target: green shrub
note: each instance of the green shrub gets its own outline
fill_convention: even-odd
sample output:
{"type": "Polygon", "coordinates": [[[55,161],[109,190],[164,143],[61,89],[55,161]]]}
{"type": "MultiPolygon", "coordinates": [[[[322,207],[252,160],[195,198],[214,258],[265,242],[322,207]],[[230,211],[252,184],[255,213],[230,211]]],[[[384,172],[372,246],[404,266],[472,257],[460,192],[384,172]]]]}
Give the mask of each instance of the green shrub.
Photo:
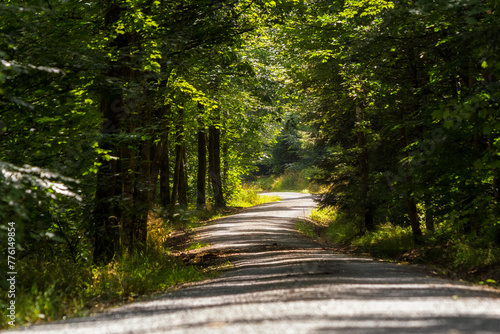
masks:
{"type": "Polygon", "coordinates": [[[338,223],[330,224],[327,228],[325,232],[326,238],[332,242],[338,244],[347,245],[359,234],[359,230],[356,225],[348,222],[344,223],[336,222],[338,223]]]}
{"type": "Polygon", "coordinates": [[[455,269],[468,271],[497,264],[500,264],[500,249],[499,249],[493,245],[486,244],[480,245],[461,242],[458,244],[453,246],[452,250],[454,254],[454,260],[453,264],[455,269]]]}
{"type": "MultiPolygon", "coordinates": [[[[15,263],[19,274],[16,284],[16,326],[26,324],[60,319],[71,316],[87,314],[90,309],[101,309],[105,306],[125,300],[130,300],[137,296],[165,290],[177,284],[206,278],[207,274],[200,269],[191,265],[186,265],[179,259],[173,256],[164,246],[170,227],[158,218],[150,217],[148,227],[148,244],[143,250],[116,257],[111,263],[103,266],[95,266],[83,256],[77,263],[73,262],[62,247],[59,252],[45,252],[41,245],[41,251],[26,256],[15,263]]],[[[7,290],[2,288],[0,299],[1,328],[9,327],[5,314],[8,301],[7,290]]]]}
{"type": "Polygon", "coordinates": [[[263,195],[259,194],[259,188],[255,186],[250,185],[246,185],[241,188],[233,193],[233,195],[228,204],[229,206],[242,207],[248,207],[270,202],[278,201],[281,199],[277,196],[271,196],[263,195]]]}
{"type": "Polygon", "coordinates": [[[274,180],[275,179],[271,176],[260,176],[262,177],[258,177],[256,181],[253,183],[257,189],[261,190],[262,191],[272,191],[274,180]]]}
{"type": "Polygon", "coordinates": [[[386,223],[386,224],[379,226],[375,232],[368,232],[355,240],[354,240],[353,244],[375,256],[383,258],[394,258],[409,251],[414,247],[413,236],[411,228],[407,227],[395,226],[390,223],[386,223]]]}
{"type": "Polygon", "coordinates": [[[316,208],[311,210],[310,214],[310,218],[322,224],[326,225],[335,222],[337,218],[337,210],[333,207],[325,207],[323,208],[316,208]]]}
{"type": "Polygon", "coordinates": [[[257,180],[252,183],[258,189],[265,191],[288,191],[301,192],[316,193],[322,191],[319,185],[311,181],[316,173],[315,169],[306,169],[301,171],[287,171],[278,176],[266,176],[258,177],[257,180]]]}
{"type": "Polygon", "coordinates": [[[310,218],[322,225],[327,225],[327,226],[324,232],[324,237],[329,241],[336,244],[349,245],[355,237],[359,235],[359,229],[357,224],[352,219],[348,219],[346,215],[340,212],[334,207],[324,207],[322,208],[317,208],[312,210],[310,214],[310,218]]]}
{"type": "Polygon", "coordinates": [[[311,223],[306,221],[299,220],[295,225],[298,231],[310,237],[314,238],[318,237],[317,236],[311,223]]]}

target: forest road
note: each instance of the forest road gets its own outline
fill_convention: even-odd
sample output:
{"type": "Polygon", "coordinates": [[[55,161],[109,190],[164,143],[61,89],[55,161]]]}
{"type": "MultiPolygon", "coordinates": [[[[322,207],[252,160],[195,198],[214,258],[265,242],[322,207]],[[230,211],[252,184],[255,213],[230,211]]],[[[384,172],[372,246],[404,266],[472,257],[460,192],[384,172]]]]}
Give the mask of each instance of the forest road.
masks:
{"type": "Polygon", "coordinates": [[[223,249],[230,254],[235,267],[218,278],[203,282],[148,300],[116,308],[95,316],[31,327],[22,330],[39,333],[232,333],[471,333],[500,333],[500,294],[491,290],[470,286],[439,278],[426,276],[423,270],[409,266],[381,262],[359,257],[334,253],[299,235],[295,229],[295,218],[307,215],[314,204],[310,195],[293,193],[278,193],[284,200],[248,209],[239,214],[221,219],[199,230],[198,239],[202,242],[210,242],[215,249],[223,249]]]}

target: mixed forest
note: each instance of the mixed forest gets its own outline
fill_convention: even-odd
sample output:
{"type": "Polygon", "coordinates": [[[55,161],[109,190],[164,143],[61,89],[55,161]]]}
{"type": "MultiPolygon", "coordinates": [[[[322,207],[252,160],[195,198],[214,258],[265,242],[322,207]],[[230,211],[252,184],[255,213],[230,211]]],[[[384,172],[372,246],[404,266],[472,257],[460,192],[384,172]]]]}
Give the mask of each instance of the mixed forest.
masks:
{"type": "Polygon", "coordinates": [[[101,305],[117,297],[126,299],[203,275],[197,268],[184,266],[164,248],[167,226],[186,223],[190,214],[223,210],[248,190],[244,183],[275,175],[299,174],[315,186],[320,213],[329,212],[327,233],[335,242],[344,243],[371,237],[369,245],[381,240],[404,252],[415,250],[446,256],[446,261],[465,271],[490,271],[500,265],[500,3],[492,0],[275,0],[4,0],[0,5],[0,245],[2,256],[2,313],[6,308],[6,255],[10,246],[15,246],[18,316],[23,323],[52,319],[101,305]]]}

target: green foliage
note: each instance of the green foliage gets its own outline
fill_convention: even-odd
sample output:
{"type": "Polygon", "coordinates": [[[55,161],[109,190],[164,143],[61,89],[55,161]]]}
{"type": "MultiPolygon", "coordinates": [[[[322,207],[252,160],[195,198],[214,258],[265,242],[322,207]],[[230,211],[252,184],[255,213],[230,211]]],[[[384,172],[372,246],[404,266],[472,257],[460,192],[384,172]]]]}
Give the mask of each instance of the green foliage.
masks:
{"type": "Polygon", "coordinates": [[[310,214],[310,218],[319,223],[323,225],[328,225],[331,223],[335,222],[337,218],[338,212],[334,207],[324,207],[322,208],[316,208],[311,210],[310,214]]]}
{"type": "Polygon", "coordinates": [[[320,186],[313,181],[317,171],[313,169],[305,169],[300,171],[289,171],[277,176],[261,176],[255,177],[255,181],[252,182],[259,189],[266,191],[288,191],[305,192],[316,193],[320,191],[320,186]]]}
{"type": "Polygon", "coordinates": [[[270,196],[263,194],[259,194],[259,190],[257,187],[245,185],[236,192],[233,195],[229,202],[229,206],[242,207],[248,207],[257,205],[281,200],[278,196],[270,196]]]}
{"type": "MultiPolygon", "coordinates": [[[[89,261],[82,258],[76,263],[64,252],[54,252],[52,247],[47,246],[43,248],[50,252],[33,252],[18,262],[18,271],[23,277],[16,281],[16,311],[17,325],[54,320],[77,315],[84,315],[110,305],[125,301],[130,301],[138,296],[166,290],[180,283],[189,282],[206,278],[211,273],[203,273],[201,269],[193,266],[184,264],[181,260],[171,255],[169,250],[163,247],[169,233],[164,224],[157,220],[152,220],[150,227],[150,238],[148,247],[140,251],[125,254],[102,266],[95,266],[89,261]]],[[[2,289],[0,304],[5,306],[7,301],[7,289],[2,289]]],[[[1,327],[7,327],[6,318],[3,313],[6,307],[2,307],[2,320],[1,327]]]]}
{"type": "Polygon", "coordinates": [[[296,229],[300,232],[312,238],[318,237],[317,236],[312,226],[307,222],[306,222],[299,220],[295,225],[296,229]]]}
{"type": "Polygon", "coordinates": [[[198,243],[193,243],[184,250],[186,251],[193,250],[201,248],[208,246],[209,245],[205,243],[201,243],[197,242],[198,243]]]}
{"type": "MultiPolygon", "coordinates": [[[[400,252],[398,244],[408,238],[405,233],[410,226],[417,244],[430,240],[420,234],[446,233],[453,242],[472,235],[488,245],[485,249],[495,249],[500,243],[499,208],[498,129],[498,45],[491,40],[498,40],[499,5],[490,1],[472,1],[459,5],[423,0],[411,3],[399,2],[356,1],[340,3],[321,2],[314,6],[297,6],[290,19],[276,29],[276,41],[287,38],[287,45],[280,51],[288,56],[287,69],[294,88],[305,93],[300,109],[311,131],[309,152],[314,152],[312,162],[321,170],[318,179],[325,188],[320,205],[337,207],[339,219],[351,222],[344,224],[362,233],[369,230],[362,245],[382,244],[382,239],[387,239],[387,248],[400,252]]],[[[468,251],[459,246],[460,252],[453,253],[461,258],[468,251]]]]}
{"type": "Polygon", "coordinates": [[[391,259],[396,258],[412,249],[414,247],[412,231],[409,227],[404,228],[399,226],[395,226],[387,222],[386,224],[379,226],[377,230],[373,232],[368,232],[351,243],[362,250],[368,252],[373,255],[380,258],[391,259]]]}
{"type": "Polygon", "coordinates": [[[7,223],[15,223],[20,268],[26,272],[20,311],[26,321],[60,317],[64,309],[81,309],[92,295],[116,298],[164,288],[179,278],[195,279],[198,274],[174,261],[163,248],[164,232],[177,227],[188,228],[206,213],[189,210],[197,195],[197,134],[211,127],[220,130],[222,188],[231,205],[245,206],[273,200],[259,195],[254,187],[241,190],[241,175],[277,173],[277,177],[257,177],[256,184],[264,190],[321,192],[322,209],[312,214],[330,225],[325,232],[335,242],[352,244],[385,257],[407,251],[413,237],[419,246],[444,247],[455,268],[466,270],[497,264],[500,237],[499,210],[500,186],[499,57],[499,5],[493,1],[446,2],[425,0],[402,2],[353,0],[341,2],[279,1],[248,1],[173,0],[166,5],[159,1],[109,1],[106,7],[99,1],[18,1],[0,3],[0,235],[3,239],[7,223]],[[180,207],[162,202],[166,222],[147,232],[148,214],[157,203],[156,196],[176,179],[190,199],[180,207]],[[92,271],[91,257],[105,252],[108,260],[122,253],[127,255],[92,271]],[[98,239],[117,229],[132,226],[137,238],[121,240],[129,231],[108,240],[98,239]],[[161,189],[158,185],[160,164],[164,170],[161,189]],[[141,266],[138,253],[142,246],[145,263],[141,266]],[[155,245],[145,245],[149,232],[155,245]]]}
{"type": "Polygon", "coordinates": [[[360,235],[360,225],[353,220],[344,213],[333,207],[322,207],[311,211],[310,217],[315,221],[326,226],[324,233],[324,237],[331,242],[342,245],[349,245],[356,237],[360,235]]]}
{"type": "Polygon", "coordinates": [[[457,237],[457,232],[453,230],[454,225],[445,220],[433,234],[429,234],[421,240],[419,244],[415,244],[410,227],[401,227],[388,222],[377,227],[375,231],[363,233],[359,223],[355,223],[351,217],[333,207],[323,207],[311,211],[310,218],[320,225],[326,226],[320,234],[312,228],[312,224],[301,224],[297,226],[300,231],[315,238],[320,237],[330,243],[360,252],[367,253],[375,257],[393,261],[409,261],[433,266],[452,273],[456,276],[467,278],[473,281],[480,281],[480,284],[495,284],[499,273],[496,269],[500,261],[500,249],[492,240],[488,240],[491,235],[480,237],[474,234],[457,237]]]}
{"type": "Polygon", "coordinates": [[[471,271],[476,270],[479,268],[494,267],[500,265],[500,248],[496,247],[495,245],[475,242],[460,241],[461,242],[453,246],[451,252],[451,258],[453,258],[453,267],[462,271],[471,271]]]}
{"type": "Polygon", "coordinates": [[[156,249],[143,251],[125,255],[120,261],[110,263],[105,266],[92,271],[92,283],[88,288],[88,293],[92,295],[100,295],[107,299],[126,296],[136,296],[158,291],[162,291],[177,284],[198,280],[204,278],[199,270],[192,266],[186,266],[181,262],[168,254],[168,251],[163,251],[156,249]]]}

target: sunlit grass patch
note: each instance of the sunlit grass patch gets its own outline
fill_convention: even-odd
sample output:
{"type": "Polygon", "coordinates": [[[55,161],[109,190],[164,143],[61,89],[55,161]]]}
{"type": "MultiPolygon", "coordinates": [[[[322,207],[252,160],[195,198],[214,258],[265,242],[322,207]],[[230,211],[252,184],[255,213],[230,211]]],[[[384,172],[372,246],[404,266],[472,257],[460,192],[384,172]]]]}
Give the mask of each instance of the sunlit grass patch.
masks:
{"type": "Polygon", "coordinates": [[[410,227],[395,226],[390,223],[387,223],[380,226],[373,232],[367,232],[354,240],[352,244],[373,255],[382,258],[393,258],[403,254],[411,250],[414,246],[413,235],[410,227]]]}
{"type": "Polygon", "coordinates": [[[110,299],[124,296],[128,298],[153,292],[165,290],[177,284],[203,279],[203,274],[195,267],[190,265],[186,266],[181,260],[174,257],[165,250],[153,249],[141,251],[126,255],[118,261],[114,261],[104,267],[96,268],[92,271],[92,281],[87,290],[88,296],[98,296],[101,298],[110,299]]]}
{"type": "Polygon", "coordinates": [[[298,231],[312,238],[316,238],[318,236],[317,235],[314,230],[314,228],[311,222],[306,221],[302,220],[299,220],[295,225],[298,231]]]}
{"type": "Polygon", "coordinates": [[[205,247],[209,245],[207,243],[203,243],[195,242],[196,243],[192,243],[184,250],[186,251],[199,249],[205,247]]]}
{"type": "Polygon", "coordinates": [[[322,208],[315,208],[311,210],[310,214],[310,218],[314,220],[319,223],[326,225],[334,222],[337,218],[337,209],[334,207],[326,207],[322,208]]]}
{"type": "MultiPolygon", "coordinates": [[[[131,301],[139,296],[168,290],[176,285],[212,277],[217,268],[207,272],[199,267],[184,262],[171,254],[165,243],[169,236],[169,227],[160,218],[156,218],[152,214],[148,227],[148,243],[140,250],[118,256],[111,262],[105,265],[95,266],[90,260],[82,259],[76,263],[68,260],[63,254],[46,254],[42,252],[28,256],[17,262],[20,279],[16,283],[16,326],[85,315],[116,304],[131,301]]],[[[0,299],[1,328],[8,327],[5,314],[8,299],[3,287],[0,299]]],[[[192,249],[204,246],[201,244],[193,244],[192,249]]]]}
{"type": "Polygon", "coordinates": [[[253,183],[258,189],[265,191],[273,191],[280,192],[289,191],[307,193],[318,193],[322,191],[321,187],[317,183],[313,182],[313,177],[316,170],[310,169],[307,169],[299,171],[289,171],[277,176],[262,176],[257,178],[253,183]]]}
{"type": "Polygon", "coordinates": [[[244,186],[234,194],[228,204],[229,206],[240,207],[249,207],[257,205],[272,202],[279,201],[282,199],[278,196],[271,196],[259,194],[259,189],[254,186],[244,186]]]}

